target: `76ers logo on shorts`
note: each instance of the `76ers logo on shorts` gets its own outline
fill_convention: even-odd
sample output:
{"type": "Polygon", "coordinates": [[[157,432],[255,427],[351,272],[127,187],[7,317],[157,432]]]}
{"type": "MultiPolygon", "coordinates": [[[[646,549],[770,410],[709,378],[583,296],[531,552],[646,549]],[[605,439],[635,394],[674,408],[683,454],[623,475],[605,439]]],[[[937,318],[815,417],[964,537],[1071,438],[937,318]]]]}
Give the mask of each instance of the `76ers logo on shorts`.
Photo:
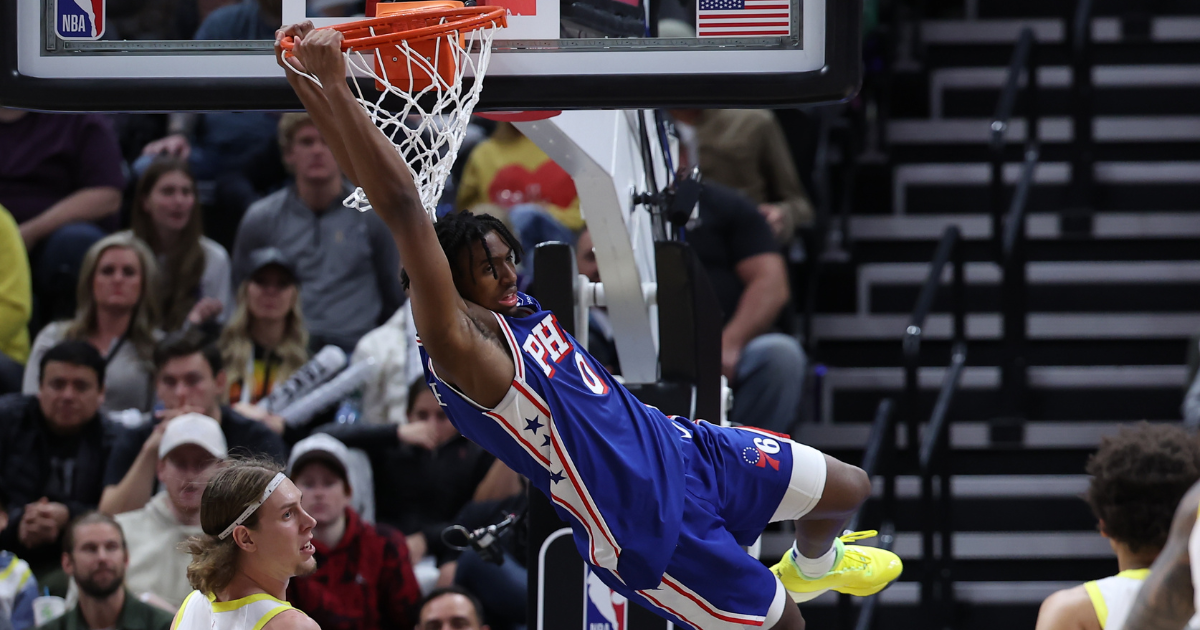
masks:
{"type": "Polygon", "coordinates": [[[779,460],[771,456],[780,452],[781,448],[779,442],[771,438],[755,438],[753,442],[755,446],[751,447],[745,447],[742,452],[742,457],[745,462],[760,468],[764,468],[768,466],[777,471],[779,470],[780,464],[779,460]]]}
{"type": "Polygon", "coordinates": [[[104,34],[106,0],[55,0],[55,31],[59,37],[65,40],[97,40],[104,34]]]}

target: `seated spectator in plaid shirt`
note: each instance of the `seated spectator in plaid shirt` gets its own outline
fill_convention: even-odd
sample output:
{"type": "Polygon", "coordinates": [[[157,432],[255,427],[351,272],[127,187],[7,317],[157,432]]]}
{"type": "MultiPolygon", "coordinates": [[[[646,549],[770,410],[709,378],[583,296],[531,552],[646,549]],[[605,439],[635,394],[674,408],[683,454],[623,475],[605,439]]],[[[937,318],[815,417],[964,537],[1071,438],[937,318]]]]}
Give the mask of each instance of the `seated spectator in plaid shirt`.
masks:
{"type": "Polygon", "coordinates": [[[459,552],[445,544],[441,537],[442,530],[455,523],[455,516],[472,501],[487,501],[505,498],[521,491],[519,477],[491,455],[459,433],[449,421],[433,393],[421,378],[410,384],[406,424],[331,423],[315,429],[337,439],[348,447],[364,449],[370,459],[374,478],[377,519],[404,532],[409,546],[409,554],[424,593],[453,583],[459,552]]]}
{"type": "Polygon", "coordinates": [[[289,464],[289,476],[303,493],[302,506],[317,522],[312,543],[316,549],[317,570],[309,575],[292,579],[287,591],[288,602],[307,614],[325,630],[407,630],[415,626],[421,594],[409,560],[408,544],[403,534],[389,527],[367,523],[349,506],[353,490],[349,480],[348,450],[341,442],[325,434],[317,434],[296,443],[289,464]]]}

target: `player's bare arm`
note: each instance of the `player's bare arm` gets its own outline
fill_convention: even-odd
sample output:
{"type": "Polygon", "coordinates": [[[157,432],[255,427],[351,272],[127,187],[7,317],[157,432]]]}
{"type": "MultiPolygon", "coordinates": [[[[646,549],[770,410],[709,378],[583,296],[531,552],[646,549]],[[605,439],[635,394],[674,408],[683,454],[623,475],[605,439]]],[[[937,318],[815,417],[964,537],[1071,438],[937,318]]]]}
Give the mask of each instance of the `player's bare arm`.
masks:
{"type": "Polygon", "coordinates": [[[275,52],[277,61],[285,70],[285,76],[320,131],[324,140],[331,150],[337,162],[345,175],[355,186],[359,186],[359,181],[353,169],[345,144],[335,130],[331,109],[328,102],[318,86],[310,80],[298,73],[306,71],[299,59],[291,55],[285,56],[282,44],[283,37],[301,39],[315,28],[310,20],[276,30],[275,52]],[[289,67],[297,72],[288,71],[289,67]]]}
{"type": "Polygon", "coordinates": [[[321,81],[323,93],[331,111],[326,124],[332,123],[333,130],[320,129],[325,137],[339,137],[346,147],[350,164],[374,209],[389,228],[409,276],[414,321],[426,351],[449,380],[480,405],[493,406],[501,401],[510,386],[514,373],[512,360],[502,346],[494,341],[499,335],[498,325],[486,310],[466,302],[457,291],[449,262],[437,239],[433,226],[420,201],[419,195],[406,166],[390,141],[382,134],[357,103],[345,79],[345,68],[341,50],[342,34],[334,30],[316,29],[297,39],[294,50],[301,64],[321,81]]]}
{"type": "Polygon", "coordinates": [[[1084,586],[1081,585],[1054,593],[1044,601],[1039,611],[1035,630],[1102,630],[1089,596],[1084,586]]]}
{"type": "Polygon", "coordinates": [[[263,630],[320,630],[320,626],[312,619],[302,612],[296,609],[290,609],[282,612],[275,616],[263,626],[263,630]]]}
{"type": "Polygon", "coordinates": [[[1177,509],[1166,546],[1151,567],[1151,571],[1139,593],[1124,626],[1125,630],[1182,630],[1195,613],[1193,588],[1188,543],[1200,504],[1200,482],[1189,490],[1177,509]]]}

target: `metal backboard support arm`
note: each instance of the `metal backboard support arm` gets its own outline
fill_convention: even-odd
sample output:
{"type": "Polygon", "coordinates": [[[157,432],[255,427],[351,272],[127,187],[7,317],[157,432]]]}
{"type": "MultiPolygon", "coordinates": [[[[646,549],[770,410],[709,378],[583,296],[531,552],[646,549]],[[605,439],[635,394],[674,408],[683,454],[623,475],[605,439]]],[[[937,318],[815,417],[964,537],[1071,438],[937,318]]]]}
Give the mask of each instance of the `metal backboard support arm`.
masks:
{"type": "MultiPolygon", "coordinates": [[[[637,116],[646,114],[632,111],[569,111],[549,119],[513,124],[572,176],[593,241],[623,376],[627,383],[656,383],[659,379],[657,323],[657,306],[644,295],[642,284],[656,282],[653,241],[648,213],[638,210],[633,204],[634,192],[645,191],[646,185],[637,132],[637,116]]],[[[665,168],[658,181],[667,181],[665,168]]],[[[654,147],[659,147],[657,139],[651,139],[654,147]]]]}

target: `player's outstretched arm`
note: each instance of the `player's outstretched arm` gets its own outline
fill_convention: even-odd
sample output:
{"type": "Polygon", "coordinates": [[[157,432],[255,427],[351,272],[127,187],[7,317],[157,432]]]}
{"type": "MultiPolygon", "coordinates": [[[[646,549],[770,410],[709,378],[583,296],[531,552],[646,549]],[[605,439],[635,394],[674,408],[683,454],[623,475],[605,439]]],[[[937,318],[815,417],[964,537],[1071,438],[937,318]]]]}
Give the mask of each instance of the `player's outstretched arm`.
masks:
{"type": "Polygon", "coordinates": [[[1188,545],[1200,506],[1200,481],[1186,493],[1177,510],[1166,545],[1151,567],[1151,571],[1140,590],[1124,626],[1125,630],[1183,630],[1195,613],[1194,594],[1188,545]]]}
{"type": "Polygon", "coordinates": [[[287,37],[300,40],[315,28],[310,20],[276,30],[275,52],[277,61],[284,68],[286,77],[322,135],[323,139],[330,148],[339,166],[348,179],[356,186],[360,186],[359,180],[355,172],[344,142],[336,130],[330,105],[320,88],[309,79],[289,69],[289,67],[299,72],[307,72],[295,55],[285,56],[282,46],[282,38],[287,37]]]}
{"type": "Polygon", "coordinates": [[[329,29],[316,29],[299,39],[294,49],[304,67],[319,78],[323,86],[322,92],[330,108],[331,134],[337,135],[346,147],[348,160],[375,211],[389,228],[409,276],[414,321],[427,351],[447,377],[480,403],[500,402],[512,379],[512,361],[504,351],[486,339],[471,320],[467,305],[456,289],[449,262],[437,239],[433,225],[421,203],[418,192],[406,165],[395,148],[359,106],[345,80],[344,64],[340,50],[342,34],[329,29]],[[507,367],[507,375],[504,369],[480,369],[484,366],[507,367]]]}

